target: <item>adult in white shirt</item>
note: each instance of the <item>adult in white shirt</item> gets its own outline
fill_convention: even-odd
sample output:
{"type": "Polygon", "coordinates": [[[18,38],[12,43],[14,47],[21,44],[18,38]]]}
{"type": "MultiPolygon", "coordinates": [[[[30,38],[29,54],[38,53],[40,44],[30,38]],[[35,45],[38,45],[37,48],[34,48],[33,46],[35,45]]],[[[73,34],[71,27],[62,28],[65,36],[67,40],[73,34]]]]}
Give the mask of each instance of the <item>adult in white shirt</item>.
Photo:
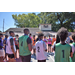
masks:
{"type": "Polygon", "coordinates": [[[65,42],[65,43],[69,44],[70,43],[70,39],[69,36],[68,36],[65,42]]]}
{"type": "Polygon", "coordinates": [[[42,34],[44,33],[39,33],[38,35],[39,39],[36,43],[35,45],[36,49],[36,58],[38,62],[46,62],[47,56],[46,51],[47,53],[47,47],[44,41],[42,40],[44,35],[42,34]]]}
{"type": "Polygon", "coordinates": [[[8,54],[9,62],[14,62],[16,58],[16,50],[15,43],[13,38],[14,36],[14,32],[12,31],[9,32],[10,35],[7,40],[6,47],[6,53],[8,54]]]}

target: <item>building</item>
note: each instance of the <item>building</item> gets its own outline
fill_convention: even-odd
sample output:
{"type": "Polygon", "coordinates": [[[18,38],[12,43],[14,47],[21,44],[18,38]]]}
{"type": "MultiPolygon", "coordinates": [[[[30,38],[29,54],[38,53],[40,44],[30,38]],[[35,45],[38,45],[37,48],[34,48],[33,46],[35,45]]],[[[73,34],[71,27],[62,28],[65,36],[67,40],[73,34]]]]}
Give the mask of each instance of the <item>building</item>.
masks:
{"type": "MultiPolygon", "coordinates": [[[[25,28],[9,28],[9,29],[5,31],[7,35],[9,35],[9,31],[14,31],[14,33],[19,35],[20,36],[24,34],[23,31],[25,28]]],[[[37,33],[35,32],[40,32],[39,28],[27,28],[29,29],[31,34],[35,35],[37,33]]]]}
{"type": "MultiPolygon", "coordinates": [[[[52,31],[52,27],[51,26],[53,25],[49,24],[39,24],[39,28],[27,28],[29,29],[31,34],[33,35],[37,35],[38,32],[42,32],[45,36],[52,35],[50,36],[55,35],[58,33],[52,31]]],[[[14,31],[15,35],[18,34],[20,36],[24,35],[23,30],[26,28],[9,28],[9,29],[5,31],[7,35],[9,35],[9,31],[14,31]]]]}
{"type": "Polygon", "coordinates": [[[52,27],[51,26],[53,25],[49,24],[39,24],[39,29],[42,31],[52,31],[52,27]]]}

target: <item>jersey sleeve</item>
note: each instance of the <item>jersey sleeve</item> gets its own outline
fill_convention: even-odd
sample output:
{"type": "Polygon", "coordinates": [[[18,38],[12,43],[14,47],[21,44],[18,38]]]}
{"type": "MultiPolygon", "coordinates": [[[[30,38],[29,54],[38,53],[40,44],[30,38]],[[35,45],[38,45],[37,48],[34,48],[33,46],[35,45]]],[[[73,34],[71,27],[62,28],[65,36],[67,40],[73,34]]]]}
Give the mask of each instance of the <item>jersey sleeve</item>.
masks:
{"type": "Polygon", "coordinates": [[[11,38],[10,41],[10,45],[13,45],[13,38],[11,38]]]}
{"type": "Polygon", "coordinates": [[[29,36],[27,39],[27,44],[31,44],[32,42],[29,36]]]}

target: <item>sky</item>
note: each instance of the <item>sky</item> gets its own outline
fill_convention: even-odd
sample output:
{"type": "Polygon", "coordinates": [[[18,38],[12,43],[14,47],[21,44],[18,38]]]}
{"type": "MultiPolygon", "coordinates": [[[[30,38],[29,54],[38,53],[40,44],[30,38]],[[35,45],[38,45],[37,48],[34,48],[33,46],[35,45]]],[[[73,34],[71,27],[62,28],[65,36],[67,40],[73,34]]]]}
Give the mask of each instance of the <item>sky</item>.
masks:
{"type": "Polygon", "coordinates": [[[17,14],[17,15],[25,13],[24,14],[32,13],[36,13],[37,14],[41,12],[0,12],[0,31],[3,31],[3,18],[4,20],[4,31],[5,31],[10,28],[15,28],[16,26],[14,24],[14,19],[12,18],[12,14],[17,14]]]}

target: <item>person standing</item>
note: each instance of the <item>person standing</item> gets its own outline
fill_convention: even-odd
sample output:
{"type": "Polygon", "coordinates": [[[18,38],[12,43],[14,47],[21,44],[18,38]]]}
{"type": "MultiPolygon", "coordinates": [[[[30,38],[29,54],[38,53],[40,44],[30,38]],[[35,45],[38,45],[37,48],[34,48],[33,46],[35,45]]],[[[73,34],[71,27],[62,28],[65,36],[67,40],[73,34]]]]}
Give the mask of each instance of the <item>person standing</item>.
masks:
{"type": "Polygon", "coordinates": [[[73,43],[71,44],[72,48],[73,55],[72,60],[74,63],[75,61],[75,33],[73,34],[72,35],[73,43]]]}
{"type": "Polygon", "coordinates": [[[17,36],[14,38],[16,49],[16,58],[17,56],[17,50],[19,53],[19,46],[18,48],[19,39],[19,35],[15,35],[17,36]]]}
{"type": "Polygon", "coordinates": [[[4,62],[4,49],[2,48],[4,48],[2,39],[3,35],[4,34],[0,33],[0,62],[4,62]]]}
{"type": "Polygon", "coordinates": [[[5,37],[3,41],[5,53],[5,61],[7,61],[7,57],[6,48],[6,44],[8,36],[9,35],[5,35],[5,37]]]}
{"type": "Polygon", "coordinates": [[[33,53],[35,56],[35,49],[36,51],[35,44],[36,42],[35,35],[33,35],[32,43],[33,47],[33,53]]]}
{"type": "Polygon", "coordinates": [[[47,40],[45,35],[43,40],[46,44],[47,46],[47,40]]]}
{"type": "Polygon", "coordinates": [[[46,44],[43,40],[43,35],[44,37],[43,33],[39,33],[38,35],[39,39],[36,43],[35,45],[36,47],[36,58],[38,62],[46,62],[47,56],[46,51],[47,53],[47,48],[46,44]]]}
{"type": "Polygon", "coordinates": [[[53,44],[56,40],[55,35],[53,35],[52,42],[52,46],[53,44]]]}
{"type": "Polygon", "coordinates": [[[13,38],[14,36],[14,32],[13,31],[9,31],[10,36],[8,37],[6,45],[6,53],[8,54],[8,58],[9,58],[8,62],[15,62],[16,60],[15,61],[16,57],[16,50],[15,43],[13,38]]]}
{"type": "Polygon", "coordinates": [[[20,37],[19,38],[19,54],[21,62],[30,62],[31,60],[31,56],[32,46],[31,42],[32,43],[31,39],[28,35],[29,33],[29,29],[24,29],[24,35],[20,37]]]}
{"type": "Polygon", "coordinates": [[[49,34],[48,45],[48,54],[50,52],[51,54],[51,51],[52,41],[50,37],[50,36],[49,34]]]}
{"type": "Polygon", "coordinates": [[[32,40],[31,34],[32,35],[30,32],[29,36],[31,39],[32,40]]]}
{"type": "Polygon", "coordinates": [[[70,62],[70,58],[73,57],[72,49],[70,45],[65,43],[65,41],[68,35],[68,32],[66,28],[62,27],[60,30],[59,28],[58,35],[60,39],[60,43],[57,43],[54,48],[55,54],[55,62],[70,62]]]}

